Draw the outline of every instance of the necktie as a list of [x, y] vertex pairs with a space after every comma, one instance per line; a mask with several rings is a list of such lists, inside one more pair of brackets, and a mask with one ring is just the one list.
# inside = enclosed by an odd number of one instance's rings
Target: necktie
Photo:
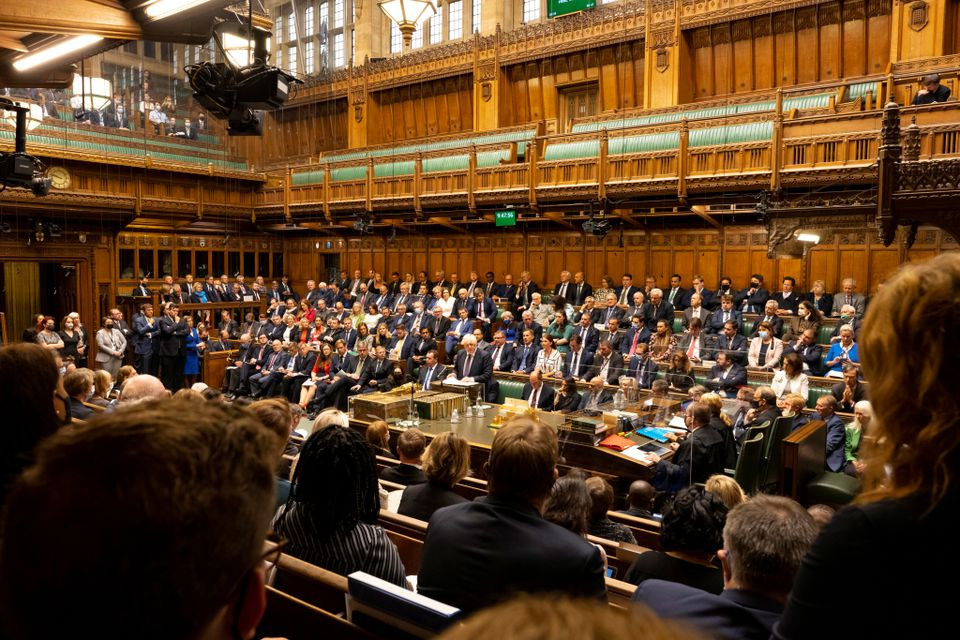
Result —
[[644, 378], [647, 361], [645, 359], [638, 368], [637, 375], [637, 380], [642, 387]]
[[689, 346], [687, 354], [688, 358], [692, 359], [694, 356], [695, 349], [697, 342], [697, 337], [691, 336], [690, 346]]
[[615, 307], [610, 307], [607, 312], [607, 316], [606, 317], [607, 323], [608, 323], [614, 312]]
[[425, 379], [424, 386], [425, 391], [430, 389], [430, 382], [434, 371], [434, 367], [431, 367], [427, 372]]
[[574, 377], [578, 374], [579, 366], [580, 352], [578, 351], [573, 354], [573, 361], [571, 369], [571, 373]]
[[464, 369], [461, 377], [469, 377], [472, 365], [473, 355], [468, 355], [465, 361]]
[[272, 357], [269, 366], [266, 368], [271, 372], [275, 364], [278, 354], [274, 353]]
[[485, 319], [484, 310], [484, 306], [482, 302], [482, 301], [478, 303], [479, 307], [479, 312], [480, 310], [479, 316], [481, 320]]
[[622, 294], [621, 292], [620, 304], [627, 304], [628, 287], [623, 287]]
[[529, 402], [529, 406], [533, 408], [537, 407], [537, 400], [539, 393], [539, 389], [534, 389], [531, 394]]
[[376, 360], [376, 362], [374, 376], [375, 377], [379, 372], [382, 361], [380, 360]]
[[524, 346], [524, 350], [522, 360], [522, 368], [525, 369], [526, 367], [528, 354], [529, 352], [529, 346]]
[[359, 375], [363, 368], [365, 358], [360, 358], [357, 365], [356, 369], [354, 373], [355, 375]]
[[582, 284], [578, 284], [577, 287], [576, 291], [575, 300], [576, 303], [580, 303], [580, 297], [582, 286]]
[[636, 351], [637, 344], [639, 339], [640, 332], [638, 328], [635, 333], [629, 353], [629, 355], [635, 355]]
[[723, 322], [725, 323], [729, 321], [730, 319], [730, 313], [726, 311], [725, 311], [723, 315]]
[[850, 295], [846, 295], [846, 304], [852, 306], [852, 296]]
[[655, 305], [653, 308], [653, 312], [652, 316], [655, 320], [657, 318], [658, 314], [659, 305]]
[[502, 347], [498, 346], [495, 351], [493, 360], [494, 368], [498, 369], [500, 368], [499, 363], [500, 356], [502, 351]]
[[586, 337], [588, 330], [586, 327], [581, 329], [581, 335], [580, 333], [581, 340], [584, 344], [585, 343]]
[[561, 297], [566, 298], [567, 283], [563, 283], [560, 288], [559, 295]]

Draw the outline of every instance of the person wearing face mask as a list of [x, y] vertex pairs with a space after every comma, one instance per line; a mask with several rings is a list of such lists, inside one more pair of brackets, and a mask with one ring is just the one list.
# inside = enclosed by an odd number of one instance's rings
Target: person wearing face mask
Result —
[[781, 415], [780, 410], [777, 405], [777, 401], [776, 394], [772, 388], [768, 386], [761, 386], [754, 389], [754, 392], [751, 409], [747, 412], [744, 423], [744, 429], [737, 439], [738, 450], [742, 444], [745, 436], [751, 426], [757, 426], [772, 422]]
[[36, 335], [36, 342], [45, 348], [58, 355], [64, 347], [64, 343], [55, 329], [55, 321], [51, 316], [45, 316], [40, 329]]
[[750, 287], [745, 288], [735, 295], [734, 301], [737, 308], [742, 310], [745, 313], [760, 313], [770, 296], [769, 292], [763, 287], [763, 275], [754, 273], [751, 277]]
[[115, 321], [110, 317], [104, 317], [101, 330], [96, 334], [97, 350], [95, 360], [101, 368], [109, 372], [112, 377], [116, 377], [117, 372], [122, 364], [127, 342], [121, 331], [115, 327]]
[[756, 337], [751, 340], [748, 352], [748, 365], [750, 369], [768, 371], [779, 369], [782, 355], [783, 343], [775, 338], [772, 324], [768, 322], [761, 322]]
[[626, 356], [633, 356], [637, 355], [639, 347], [649, 341], [651, 334], [645, 325], [642, 316], [636, 315], [632, 317], [630, 326], [626, 331], [620, 343], [622, 351]]
[[796, 330], [791, 323], [785, 323], [783, 337], [784, 342], [787, 343], [791, 341], [808, 330], [812, 330], [814, 335], [817, 335], [821, 324], [822, 317], [820, 313], [812, 303], [804, 299], [798, 304], [797, 315], [799, 319]]
[[830, 338], [832, 343], [840, 341], [840, 331], [843, 326], [850, 326], [853, 331], [854, 339], [859, 335], [861, 324], [861, 320], [856, 309], [853, 305], [842, 305], [839, 320]]
[[79, 355], [77, 348], [81, 338], [80, 334], [76, 329], [74, 321], [70, 316], [66, 316], [61, 322], [61, 329], [59, 333], [60, 338], [64, 345], [59, 354], [62, 358], [73, 357], [75, 361]]

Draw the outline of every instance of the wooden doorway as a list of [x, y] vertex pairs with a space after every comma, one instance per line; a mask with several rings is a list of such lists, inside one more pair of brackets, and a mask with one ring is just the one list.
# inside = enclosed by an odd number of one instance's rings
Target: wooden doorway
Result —
[[574, 118], [583, 118], [598, 115], [598, 86], [594, 83], [573, 85], [562, 89], [559, 91], [560, 103], [561, 128], [562, 132], [571, 132]]
[[48, 261], [5, 261], [0, 276], [0, 303], [7, 316], [8, 333], [11, 340], [18, 340], [25, 329], [32, 327], [37, 314], [41, 313], [52, 316], [56, 321], [58, 330], [62, 317], [79, 308], [78, 289], [78, 264], [74, 262]]

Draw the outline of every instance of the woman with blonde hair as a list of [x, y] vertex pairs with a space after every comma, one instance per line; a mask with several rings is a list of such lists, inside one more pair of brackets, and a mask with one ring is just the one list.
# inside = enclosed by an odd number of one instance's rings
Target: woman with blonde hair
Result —
[[[831, 637], [946, 637], [955, 633], [951, 612], [956, 594], [941, 581], [960, 573], [960, 557], [955, 553], [956, 522], [960, 521], [960, 396], [957, 392], [960, 363], [960, 253], [950, 252], [918, 265], [907, 265], [888, 280], [870, 304], [861, 330], [862, 366], [870, 385], [873, 418], [870, 423], [871, 446], [864, 451], [863, 491], [852, 505], [840, 510], [814, 543], [798, 572], [787, 606], [772, 635], [778, 638], [807, 638], [821, 635], [828, 627]], [[839, 601], [846, 611], [870, 612], [865, 615], [836, 615]], [[855, 576], [856, 589], [851, 589], [851, 576]]]
[[437, 509], [469, 501], [454, 491], [453, 487], [469, 474], [470, 462], [470, 444], [461, 436], [448, 431], [434, 437], [426, 449], [423, 459], [423, 471], [428, 480], [425, 484], [411, 485], [404, 489], [398, 509], [399, 514], [418, 519], [427, 522]]
[[862, 459], [861, 447], [867, 438], [867, 433], [873, 418], [873, 412], [871, 402], [862, 399], [854, 405], [854, 420], [845, 426], [845, 442], [844, 446], [845, 464], [842, 472], [854, 477], [860, 477], [865, 469], [865, 464]]
[[93, 395], [89, 401], [89, 403], [105, 408], [110, 404], [109, 396], [113, 383], [113, 379], [109, 372], [103, 369], [94, 371], [94, 391]]
[[736, 480], [728, 476], [720, 474], [714, 474], [707, 479], [704, 487], [706, 491], [716, 496], [727, 506], [728, 510], [747, 501], [747, 496]]

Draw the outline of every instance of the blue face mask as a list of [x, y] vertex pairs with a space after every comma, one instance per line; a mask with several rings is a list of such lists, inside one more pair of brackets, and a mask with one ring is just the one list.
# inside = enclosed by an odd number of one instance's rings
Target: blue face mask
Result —
[[758, 335], [761, 339], [765, 340], [769, 338], [769, 332], [765, 331], [760, 331]]

